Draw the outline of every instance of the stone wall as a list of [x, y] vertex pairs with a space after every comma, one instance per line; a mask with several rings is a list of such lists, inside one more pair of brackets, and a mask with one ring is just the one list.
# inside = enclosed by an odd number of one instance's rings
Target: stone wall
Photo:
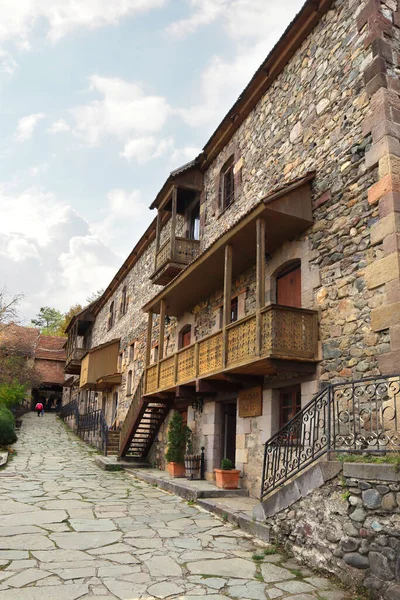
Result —
[[[305, 308], [319, 307], [323, 359], [319, 371], [319, 379], [335, 381], [351, 377], [358, 378], [379, 373], [377, 357], [388, 350], [388, 331], [371, 332], [371, 311], [381, 306], [384, 300], [383, 290], [376, 286], [370, 290], [365, 279], [365, 268], [381, 257], [380, 249], [370, 244], [369, 231], [379, 217], [376, 205], [368, 203], [368, 188], [377, 181], [378, 174], [375, 165], [367, 168], [364, 155], [371, 149], [372, 136], [363, 130], [363, 123], [370, 110], [370, 98], [364, 82], [364, 72], [374, 59], [372, 49], [364, 44], [367, 32], [358, 30], [358, 16], [365, 3], [337, 0], [313, 31], [206, 172], [202, 211], [202, 249], [208, 246], [264, 196], [287, 182], [312, 171], [317, 171], [312, 190], [314, 226], [299, 238], [295, 245], [306, 248], [309, 277], [314, 280], [304, 292]], [[218, 206], [217, 182], [220, 169], [232, 153], [241, 171], [240, 192], [231, 206], [222, 212]], [[267, 289], [270, 280], [271, 270], [267, 275]], [[279, 262], [274, 254], [272, 260], [275, 265]]]
[[321, 487], [274, 516], [266, 519], [266, 524], [270, 526], [272, 539], [301, 561], [311, 566], [334, 574], [347, 584], [366, 586], [374, 597], [386, 600], [399, 600], [400, 593], [400, 475], [394, 468], [387, 465], [374, 464], [344, 463], [343, 475], [333, 479]]

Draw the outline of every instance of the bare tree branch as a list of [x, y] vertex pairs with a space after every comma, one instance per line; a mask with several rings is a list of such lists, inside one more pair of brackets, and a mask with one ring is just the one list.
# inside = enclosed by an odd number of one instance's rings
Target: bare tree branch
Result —
[[20, 301], [23, 297], [23, 294], [18, 294], [12, 297], [9, 296], [6, 289], [0, 289], [0, 332], [12, 323], [17, 323], [19, 320], [18, 308], [17, 308]]

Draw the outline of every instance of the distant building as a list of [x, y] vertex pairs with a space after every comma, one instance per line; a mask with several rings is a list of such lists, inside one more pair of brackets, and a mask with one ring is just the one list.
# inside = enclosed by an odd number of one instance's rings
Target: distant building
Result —
[[63, 386], [65, 381], [64, 369], [66, 356], [64, 346], [66, 339], [62, 337], [42, 335], [38, 329], [11, 324], [3, 329], [0, 334], [0, 347], [6, 354], [21, 356], [27, 361], [27, 365], [32, 369], [33, 379], [33, 386], [27, 390], [26, 404], [32, 408], [40, 399], [48, 409], [55, 409], [61, 402]]

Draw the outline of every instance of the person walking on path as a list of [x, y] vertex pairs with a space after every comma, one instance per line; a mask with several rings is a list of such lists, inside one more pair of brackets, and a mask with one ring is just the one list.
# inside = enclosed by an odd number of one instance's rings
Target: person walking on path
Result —
[[35, 407], [36, 413], [37, 411], [37, 416], [40, 417], [40, 415], [44, 416], [44, 407], [42, 403], [40, 402], [38, 402]]

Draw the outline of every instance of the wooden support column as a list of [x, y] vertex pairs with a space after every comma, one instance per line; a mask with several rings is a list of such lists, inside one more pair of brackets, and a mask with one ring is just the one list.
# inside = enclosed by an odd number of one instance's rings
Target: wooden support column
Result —
[[156, 234], [155, 255], [155, 269], [156, 271], [157, 263], [157, 255], [160, 248], [161, 227], [161, 221], [162, 217], [161, 210], [158, 210], [157, 214], [156, 225]]
[[152, 332], [153, 324], [153, 313], [150, 311], [148, 314], [147, 338], [146, 349], [146, 363], [145, 361], [146, 368], [150, 365], [151, 349]]
[[163, 298], [160, 302], [159, 332], [158, 349], [158, 361], [162, 360], [164, 356], [164, 338], [165, 328], [166, 306], [166, 302]]
[[171, 260], [174, 261], [175, 257], [175, 249], [176, 227], [177, 205], [177, 189], [175, 186], [172, 193], [172, 207], [171, 228], [170, 251]]
[[226, 367], [227, 357], [227, 332], [226, 327], [231, 323], [231, 301], [232, 279], [232, 246], [228, 243], [225, 247], [224, 268], [224, 285], [223, 308], [223, 366]]
[[256, 220], [256, 304], [256, 354], [261, 355], [262, 341], [261, 311], [265, 304], [265, 221], [262, 217]]

